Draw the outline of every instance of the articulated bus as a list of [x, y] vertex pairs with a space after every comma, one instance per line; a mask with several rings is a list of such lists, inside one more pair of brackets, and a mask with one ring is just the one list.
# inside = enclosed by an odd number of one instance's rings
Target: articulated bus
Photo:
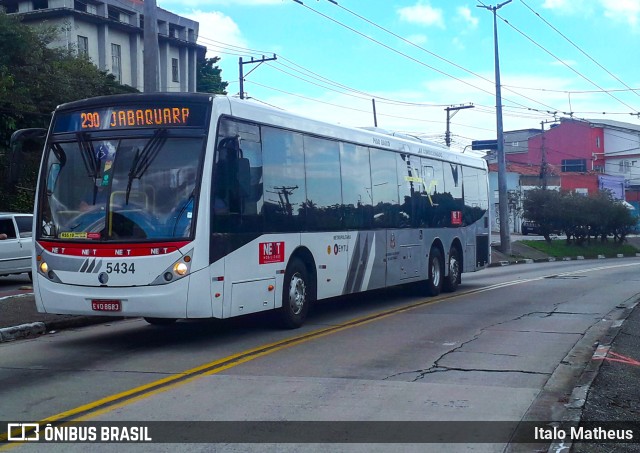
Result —
[[34, 289], [38, 311], [49, 313], [143, 317], [151, 324], [166, 324], [185, 318], [226, 318], [275, 309], [283, 326], [291, 328], [302, 326], [311, 303], [317, 300], [413, 282], [430, 295], [457, 289], [462, 273], [482, 269], [489, 263], [490, 251], [487, 166], [484, 160], [414, 138], [327, 124], [237, 98], [206, 94], [155, 93], [108, 96], [68, 103], [57, 107], [46, 137], [36, 196], [34, 228]]

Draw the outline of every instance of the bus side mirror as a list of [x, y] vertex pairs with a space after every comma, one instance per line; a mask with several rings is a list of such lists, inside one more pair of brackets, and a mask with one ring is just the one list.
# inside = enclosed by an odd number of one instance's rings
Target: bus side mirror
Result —
[[24, 169], [24, 154], [42, 153], [46, 137], [47, 130], [42, 128], [32, 128], [30, 129], [22, 129], [14, 132], [10, 138], [9, 159], [9, 166], [7, 182], [7, 187], [15, 186], [19, 181], [23, 175]]

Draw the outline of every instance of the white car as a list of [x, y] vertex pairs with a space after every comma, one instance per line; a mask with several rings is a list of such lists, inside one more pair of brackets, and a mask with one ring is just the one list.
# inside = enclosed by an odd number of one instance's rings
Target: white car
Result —
[[32, 251], [32, 227], [33, 215], [29, 214], [0, 212], [0, 276], [12, 274], [28, 273], [30, 278], [32, 277], [31, 269]]

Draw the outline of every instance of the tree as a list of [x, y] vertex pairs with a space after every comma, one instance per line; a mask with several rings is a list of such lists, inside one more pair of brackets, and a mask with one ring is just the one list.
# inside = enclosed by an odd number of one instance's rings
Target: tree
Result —
[[562, 205], [562, 194], [556, 190], [533, 189], [526, 192], [523, 202], [523, 217], [538, 224], [541, 233], [547, 242], [551, 242], [550, 234], [555, 231], [562, 229], [561, 221]]
[[218, 66], [214, 66], [220, 59], [220, 57], [215, 57], [211, 58], [206, 58], [198, 61], [197, 82], [197, 91], [201, 92], [219, 94], [227, 94], [226, 89], [228, 85], [228, 82], [223, 82], [221, 76], [221, 70]]
[[[72, 49], [50, 47], [62, 29], [50, 26], [31, 27], [21, 23], [19, 16], [7, 14], [0, 10], [0, 180], [5, 181], [9, 179], [6, 173], [10, 137], [14, 130], [28, 128], [46, 128], [50, 121], [53, 110], [60, 104], [88, 97], [138, 91], [134, 88], [119, 84], [112, 75], [98, 69], [89, 59], [77, 56]], [[21, 181], [14, 187], [0, 189], [0, 210], [27, 211], [32, 210], [38, 159], [25, 167]]]
[[527, 192], [523, 205], [525, 218], [538, 223], [541, 231], [547, 241], [551, 241], [549, 234], [552, 231], [563, 231], [567, 237], [567, 243], [573, 242], [579, 246], [592, 237], [600, 237], [603, 242], [607, 240], [607, 236], [613, 236], [614, 242], [623, 242], [627, 233], [635, 226], [637, 221], [635, 217], [627, 207], [613, 196], [609, 191], [602, 191], [588, 196], [572, 192], [560, 192], [552, 190], [535, 189]]

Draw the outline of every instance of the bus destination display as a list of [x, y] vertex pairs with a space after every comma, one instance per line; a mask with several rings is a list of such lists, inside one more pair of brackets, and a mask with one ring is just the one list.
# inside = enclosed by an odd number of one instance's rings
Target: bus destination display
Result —
[[56, 118], [54, 132], [68, 132], [136, 128], [161, 127], [204, 127], [206, 117], [205, 106], [201, 104], [193, 105], [179, 105], [163, 106], [157, 105], [147, 106], [107, 107], [89, 108], [77, 111], [65, 112], [59, 112]]

